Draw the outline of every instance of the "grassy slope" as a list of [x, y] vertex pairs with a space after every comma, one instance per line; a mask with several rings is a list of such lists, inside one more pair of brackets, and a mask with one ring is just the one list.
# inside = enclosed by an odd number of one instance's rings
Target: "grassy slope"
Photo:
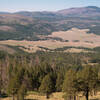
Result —
[[27, 53], [19, 48], [19, 46], [15, 46], [5, 45], [0, 44], [0, 53], [1, 51], [9, 54], [27, 54]]

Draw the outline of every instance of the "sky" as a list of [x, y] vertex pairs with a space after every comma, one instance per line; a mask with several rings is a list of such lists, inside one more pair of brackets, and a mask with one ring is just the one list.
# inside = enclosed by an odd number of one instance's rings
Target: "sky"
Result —
[[23, 11], [55, 11], [69, 8], [76, 7], [92, 6], [96, 6], [100, 7], [100, 0], [0, 0], [0, 11], [10, 12]]

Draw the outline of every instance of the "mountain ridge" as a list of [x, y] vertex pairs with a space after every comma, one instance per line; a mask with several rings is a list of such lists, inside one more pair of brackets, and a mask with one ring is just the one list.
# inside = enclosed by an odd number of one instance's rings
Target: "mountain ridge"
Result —
[[23, 10], [14, 12], [4, 11], [0, 11], [0, 13], [12, 13], [12, 14], [20, 12], [57, 12], [63, 10], [73, 9], [78, 8], [89, 8], [100, 9], [100, 7], [98, 6], [86, 6], [82, 7], [72, 7], [59, 10], [55, 11], [45, 11], [47, 10], [41, 11], [33, 11]]

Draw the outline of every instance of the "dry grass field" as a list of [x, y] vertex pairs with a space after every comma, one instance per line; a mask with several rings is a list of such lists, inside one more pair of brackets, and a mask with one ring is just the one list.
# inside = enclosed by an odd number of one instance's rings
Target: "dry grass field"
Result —
[[85, 42], [94, 43], [100, 45], [100, 36], [94, 34], [92, 33], [90, 34], [86, 33], [90, 30], [88, 29], [81, 29], [73, 28], [67, 31], [65, 31], [53, 32], [51, 36], [50, 34], [49, 37], [57, 37], [61, 38], [65, 40], [70, 40], [68, 41], [72, 42], [76, 40], [81, 42]]
[[74, 48], [70, 48], [66, 50], [63, 51], [65, 52], [69, 52], [73, 53], [76, 52], [74, 53], [86, 52], [91, 52], [93, 51], [89, 51], [81, 49]]
[[[4, 45], [19, 46], [23, 46], [20, 48], [23, 50], [29, 52], [36, 52], [38, 50], [42, 50], [38, 47], [40, 46], [41, 47], [49, 48], [50, 49], [63, 48], [65, 46], [69, 46], [80, 47], [84, 47], [93, 48], [99, 46], [100, 46], [100, 45], [96, 44], [81, 42], [66, 42], [54, 41], [50, 40], [42, 41], [24, 41], [26, 40], [23, 41], [9, 40], [5, 41], [0, 41], [0, 44]], [[21, 48], [23, 47], [25, 47], [25, 48]]]
[[16, 52], [15, 50], [4, 45], [0, 45], [0, 49], [1, 51], [5, 51], [9, 53], [10, 54], [12, 54]]
[[[50, 97], [49, 99], [46, 99], [46, 96], [42, 96], [37, 93], [32, 93], [34, 94], [30, 93], [27, 97], [26, 95], [26, 100], [63, 100], [65, 99], [63, 97], [64, 93], [58, 92], [60, 93], [56, 92], [58, 93], [53, 93]], [[89, 100], [100, 100], [100, 92], [95, 96], [91, 96], [90, 95]], [[85, 97], [83, 96], [81, 96], [76, 99], [78, 100], [85, 100]], [[1, 99], [0, 100], [12, 100], [12, 98], [10, 96], [9, 98], [5, 98]]]
[[[12, 40], [0, 41], [0, 44], [5, 45], [17, 46], [21, 46], [23, 47], [19, 47], [23, 50], [27, 52], [37, 52], [35, 51], [40, 50], [42, 49], [38, 47], [44, 47], [50, 49], [63, 48], [65, 46], [70, 46], [79, 47], [83, 47], [92, 48], [100, 46], [100, 37], [99, 35], [91, 34], [93, 33], [89, 34], [87, 33], [88, 31], [88, 29], [83, 29], [83, 30], [75, 28], [71, 28], [73, 29], [67, 31], [53, 32], [52, 35], [47, 36], [50, 37], [58, 37], [63, 39], [64, 40], [68, 40], [68, 42], [64, 42], [55, 40], [49, 40], [33, 41], [25, 41], [27, 40], [20, 41]], [[69, 51], [74, 52], [82, 52], [80, 51], [84, 52], [83, 50], [73, 49], [70, 50], [69, 48], [68, 53]], [[66, 50], [65, 52], [67, 52]]]

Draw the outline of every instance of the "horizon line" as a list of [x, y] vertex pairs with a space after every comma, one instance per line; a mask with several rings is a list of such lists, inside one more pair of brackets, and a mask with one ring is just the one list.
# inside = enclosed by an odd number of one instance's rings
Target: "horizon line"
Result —
[[11, 11], [3, 10], [5, 11], [1, 10], [0, 12], [3, 13], [11, 13], [24, 12], [56, 12], [61, 10], [65, 10], [74, 8], [78, 8], [89, 7], [95, 7], [100, 8], [100, 6], [94, 6], [90, 5], [92, 6], [78, 6], [72, 7], [64, 8], [57, 10], [19, 10]]

